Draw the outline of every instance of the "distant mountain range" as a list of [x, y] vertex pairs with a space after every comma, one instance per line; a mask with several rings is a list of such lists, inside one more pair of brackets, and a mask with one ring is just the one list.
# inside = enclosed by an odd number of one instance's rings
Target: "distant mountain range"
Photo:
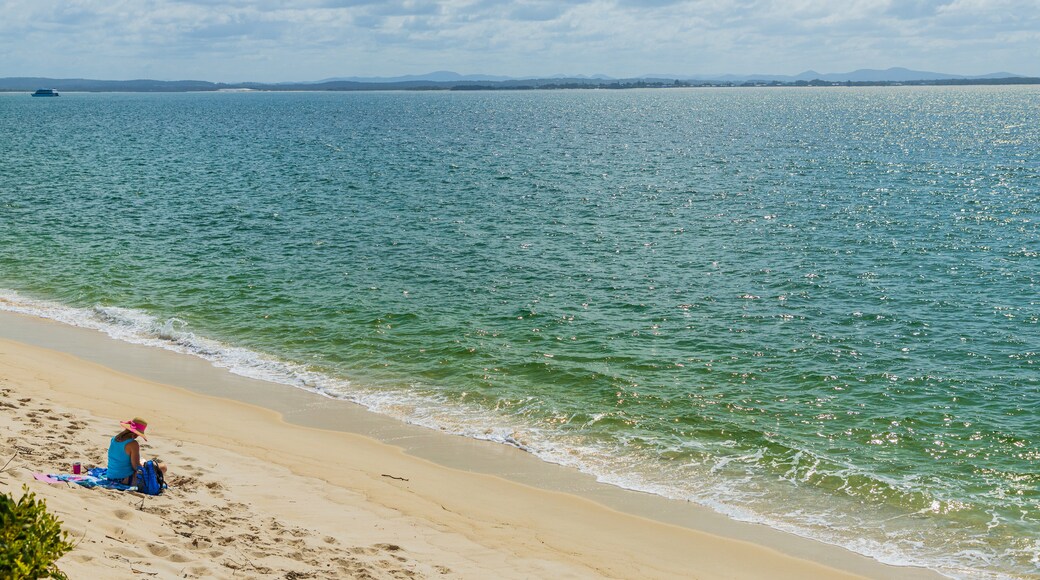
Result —
[[325, 79], [316, 83], [341, 81], [367, 83], [394, 83], [423, 81], [440, 82], [460, 82], [469, 81], [498, 82], [522, 80], [550, 80], [573, 79], [605, 81], [641, 79], [667, 79], [732, 82], [763, 81], [769, 82], [774, 81], [788, 83], [817, 80], [831, 82], [896, 82], [964, 79], [973, 80], [1023, 77], [1006, 71], [974, 76], [920, 71], [897, 67], [884, 70], [874, 69], [860, 69], [845, 73], [821, 73], [811, 70], [795, 75], [757, 74], [745, 75], [723, 74], [651, 74], [622, 79], [601, 74], [593, 75], [555, 75], [548, 77], [516, 77], [489, 75], [462, 75], [449, 71], [439, 71], [422, 75], [412, 75], [392, 77], [341, 77]]
[[[437, 71], [422, 75], [410, 75], [391, 77], [339, 77], [324, 79], [316, 83], [334, 82], [387, 83], [418, 82], [424, 81], [437, 82], [501, 82], [523, 80], [558, 80], [562, 79], [603, 80], [620, 80], [603, 74], [591, 75], [567, 75], [559, 74], [546, 77], [516, 77], [496, 75], [484, 75], [480, 74], [464, 75], [450, 71]], [[663, 78], [687, 78], [687, 77], [667, 75]], [[651, 78], [652, 75], [645, 75], [637, 78]], [[656, 76], [652, 78], [661, 78]]]
[[820, 73], [810, 70], [794, 76], [761, 74], [749, 75], [692, 75], [658, 74], [622, 79], [601, 75], [559, 75], [542, 78], [487, 75], [463, 75], [448, 71], [439, 71], [427, 74], [390, 77], [340, 77], [313, 81], [270, 83], [219, 83], [193, 80], [163, 81], [146, 79], [128, 80], [58, 79], [39, 77], [16, 77], [0, 78], [0, 91], [32, 91], [38, 88], [53, 88], [60, 91], [111, 92], [169, 92], [243, 90], [472, 90], [505, 89], [614, 88], [697, 86], [741, 86], [767, 84], [776, 85], [884, 84], [1040, 84], [1040, 78], [1025, 77], [1013, 73], [1001, 72], [972, 76], [909, 70], [905, 68], [891, 68], [884, 70], [862, 69], [846, 73]]
[[920, 71], [897, 67], [883, 70], [873, 69], [860, 69], [846, 73], [828, 73], [824, 74], [810, 70], [794, 76], [761, 74], [749, 75], [697, 75], [687, 78], [701, 80], [712, 80], [742, 82], [755, 80], [768, 81], [790, 82], [819, 80], [829, 82], [898, 82], [952, 80], [956, 79], [975, 80], [1015, 78], [1021, 78], [1022, 75], [1005, 72], [999, 72], [973, 76]]
[[463, 75], [450, 71], [438, 71], [421, 75], [410, 75], [391, 77], [338, 77], [325, 79], [313, 82], [319, 83], [336, 82], [381, 83], [396, 83], [421, 81], [442, 82], [487, 81], [497, 82], [501, 81], [516, 80], [515, 77], [491, 75]]

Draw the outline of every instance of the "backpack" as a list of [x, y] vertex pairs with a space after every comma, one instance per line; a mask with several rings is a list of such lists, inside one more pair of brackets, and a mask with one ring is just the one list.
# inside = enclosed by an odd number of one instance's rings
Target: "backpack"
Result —
[[138, 492], [148, 495], [157, 495], [161, 494], [163, 489], [167, 488], [162, 471], [157, 468], [154, 460], [149, 460], [142, 465], [137, 472], [137, 479], [136, 484]]

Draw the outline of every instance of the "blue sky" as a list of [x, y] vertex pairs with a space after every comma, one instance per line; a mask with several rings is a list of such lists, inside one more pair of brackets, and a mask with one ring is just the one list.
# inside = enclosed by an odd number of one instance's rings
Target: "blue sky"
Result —
[[655, 73], [674, 75], [737, 73], [797, 74], [809, 68], [823, 73], [896, 66], [965, 75], [1004, 71], [1040, 77], [1040, 0], [442, 0], [0, 0], [0, 76], [34, 76], [121, 79], [141, 78], [276, 82], [351, 76], [390, 76], [448, 70], [466, 74], [525, 76], [596, 74], [624, 77]]

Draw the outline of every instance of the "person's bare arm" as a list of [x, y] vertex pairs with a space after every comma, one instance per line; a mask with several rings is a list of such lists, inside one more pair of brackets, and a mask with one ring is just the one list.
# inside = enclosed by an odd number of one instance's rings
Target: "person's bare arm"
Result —
[[125, 447], [126, 452], [129, 454], [131, 465], [135, 471], [136, 470], [141, 467], [140, 452], [140, 445], [136, 440], [128, 443]]

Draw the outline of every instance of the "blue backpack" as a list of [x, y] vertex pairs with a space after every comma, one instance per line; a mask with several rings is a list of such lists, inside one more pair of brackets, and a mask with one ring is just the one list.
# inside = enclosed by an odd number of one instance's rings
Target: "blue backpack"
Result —
[[149, 460], [142, 465], [138, 470], [136, 484], [138, 492], [149, 495], [159, 495], [167, 486], [164, 480], [164, 474], [158, 468], [153, 460]]

